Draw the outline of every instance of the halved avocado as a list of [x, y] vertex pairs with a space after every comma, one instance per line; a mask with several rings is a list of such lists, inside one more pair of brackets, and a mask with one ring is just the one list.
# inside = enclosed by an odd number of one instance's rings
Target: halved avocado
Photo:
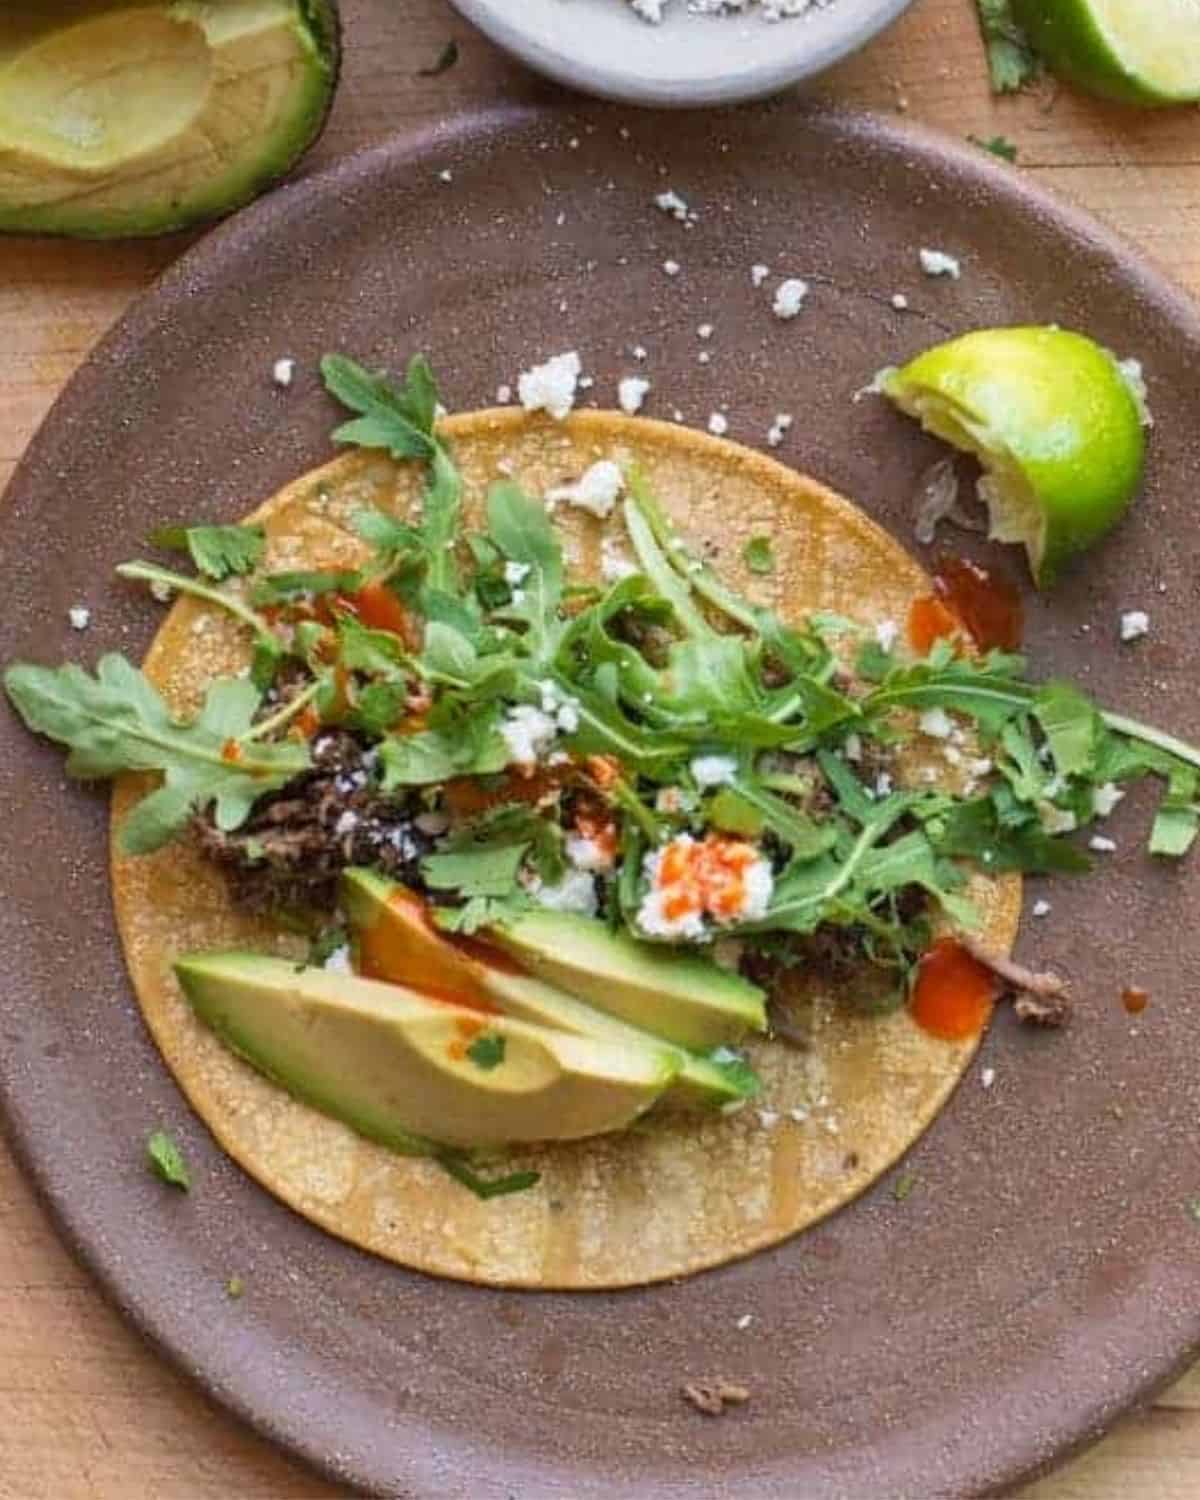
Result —
[[488, 935], [536, 975], [565, 988], [612, 1015], [681, 1046], [701, 1051], [737, 1042], [749, 1031], [766, 1031], [765, 995], [756, 985], [696, 954], [641, 942], [622, 932], [615, 932], [597, 919], [546, 910], [523, 913], [490, 930]]
[[61, 0], [0, 15], [0, 231], [105, 238], [162, 234], [227, 213], [263, 190], [288, 170], [321, 132], [335, 90], [340, 54], [335, 0]]
[[252, 1065], [296, 1096], [372, 1139], [402, 1153], [425, 1152], [430, 1142], [466, 1148], [581, 1138], [623, 1129], [652, 1105], [674, 1078], [678, 1065], [672, 1050], [650, 1044], [638, 1048], [572, 1036], [420, 996], [405, 988], [261, 955], [230, 952], [188, 955], [174, 965], [179, 981], [197, 1016]]
[[[516, 969], [499, 950], [494, 957], [505, 966], [448, 939], [431, 925], [426, 904], [405, 886], [366, 869], [352, 868], [342, 874], [339, 899], [354, 932], [357, 969], [368, 977], [411, 987], [425, 993], [456, 1000], [574, 1035], [612, 1041], [634, 1047], [671, 1045], [648, 1033], [591, 1006], [561, 988]], [[754, 1081], [745, 1064], [734, 1069], [672, 1045], [680, 1070], [668, 1092], [669, 1103], [682, 1107], [717, 1107], [738, 1102], [754, 1092]]]

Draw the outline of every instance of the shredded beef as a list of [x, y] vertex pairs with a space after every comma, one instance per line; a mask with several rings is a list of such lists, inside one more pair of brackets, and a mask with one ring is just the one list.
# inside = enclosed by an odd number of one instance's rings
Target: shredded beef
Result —
[[312, 769], [258, 803], [250, 819], [232, 833], [218, 829], [210, 812], [193, 819], [193, 829], [203, 852], [223, 870], [235, 903], [251, 911], [298, 910], [328, 911], [334, 907], [338, 875], [348, 865], [366, 865], [407, 883], [419, 878], [419, 864], [431, 841], [417, 829], [408, 802], [383, 795], [378, 789], [372, 753], [352, 733], [326, 730], [312, 742]]

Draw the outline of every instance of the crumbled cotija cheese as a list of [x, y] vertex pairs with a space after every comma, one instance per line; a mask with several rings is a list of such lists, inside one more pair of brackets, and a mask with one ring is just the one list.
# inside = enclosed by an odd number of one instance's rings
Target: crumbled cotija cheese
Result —
[[[826, 8], [834, 0], [685, 0], [679, 0], [679, 6], [694, 15], [740, 15], [755, 9], [763, 21], [774, 22], [802, 16], [813, 10]], [[646, 22], [657, 25], [661, 23], [670, 0], [628, 0], [631, 9]]]
[[552, 510], [559, 502], [590, 512], [601, 519], [607, 518], [612, 512], [623, 488], [624, 480], [620, 467], [611, 460], [602, 460], [591, 465], [576, 483], [555, 487], [546, 493], [546, 503]]
[[799, 278], [790, 278], [781, 282], [775, 292], [773, 302], [773, 311], [776, 317], [782, 320], [789, 320], [797, 316], [808, 293], [808, 284]]
[[958, 259], [942, 251], [935, 249], [921, 248], [919, 252], [920, 265], [926, 275], [932, 277], [948, 277], [956, 280], [961, 278], [961, 267]]
[[622, 411], [629, 415], [634, 415], [640, 410], [651, 387], [651, 381], [640, 377], [630, 376], [620, 380], [618, 386], [618, 401]]
[[681, 222], [687, 221], [689, 216], [689, 208], [685, 199], [672, 189], [657, 194], [654, 201], [658, 208]]
[[773, 423], [767, 434], [767, 441], [769, 446], [776, 447], [782, 443], [787, 432], [792, 426], [794, 422], [794, 416], [789, 413], [777, 413]]
[[1120, 638], [1122, 642], [1129, 642], [1148, 634], [1150, 627], [1150, 619], [1147, 612], [1140, 610], [1132, 610], [1121, 613], [1120, 621]]
[[598, 913], [598, 901], [594, 878], [588, 871], [573, 868], [567, 870], [558, 884], [548, 885], [536, 880], [529, 886], [530, 894], [539, 905], [552, 910], [594, 916]]
[[731, 783], [737, 771], [737, 760], [732, 756], [714, 755], [697, 756], [691, 762], [691, 773], [699, 787], [706, 788]]
[[723, 436], [728, 432], [728, 418], [720, 411], [715, 411], [710, 414], [707, 424], [708, 431], [714, 435]]
[[517, 705], [510, 709], [507, 716], [500, 726], [500, 733], [509, 751], [510, 763], [520, 766], [532, 766], [553, 741], [558, 731], [558, 726], [553, 716], [531, 705]]
[[296, 365], [295, 359], [290, 357], [281, 357], [274, 362], [272, 369], [272, 377], [275, 384], [282, 388], [290, 387], [293, 382]]
[[518, 382], [518, 393], [521, 404], [528, 412], [543, 410], [557, 420], [563, 420], [572, 408], [582, 367], [578, 351], [569, 351], [552, 357], [543, 363], [521, 373]]
[[87, 607], [80, 605], [74, 605], [68, 611], [69, 624], [77, 631], [83, 631], [88, 628], [91, 618], [91, 612]]

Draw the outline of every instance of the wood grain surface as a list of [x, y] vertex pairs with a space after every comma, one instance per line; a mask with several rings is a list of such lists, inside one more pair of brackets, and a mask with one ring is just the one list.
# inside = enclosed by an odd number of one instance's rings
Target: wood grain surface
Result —
[[[63, 1249], [9, 1155], [0, 1146], [0, 1500], [321, 1500], [335, 1493], [212, 1406], [129, 1331]], [[1004, 135], [1019, 147], [1018, 169], [1085, 205], [1126, 234], [1186, 286], [1200, 292], [1200, 113], [1190, 108], [1151, 115], [1098, 104], [1048, 85], [1022, 98], [995, 101], [989, 96], [971, 0], [920, 0], [906, 18], [869, 51], [820, 81], [816, 94], [910, 117], [960, 137]], [[181, 237], [152, 243], [105, 246], [27, 241], [0, 242], [0, 489], [64, 381], [129, 302], [189, 241]], [[391, 133], [502, 97], [537, 96], [543, 89], [476, 36], [439, 0], [342, 0], [349, 49], [343, 84], [329, 128], [307, 165], [319, 165]], [[1127, 1417], [1100, 1446], [1025, 1491], [1022, 1500], [1194, 1500], [1200, 1493], [1200, 1368], [1142, 1413]], [[453, 36], [462, 48], [458, 66], [436, 78], [419, 76]], [[383, 45], [355, 48], [355, 20], [369, 9]]]

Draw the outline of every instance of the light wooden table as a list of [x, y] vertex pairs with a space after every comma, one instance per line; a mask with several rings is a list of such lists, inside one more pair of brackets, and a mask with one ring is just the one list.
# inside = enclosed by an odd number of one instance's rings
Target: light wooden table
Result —
[[[139, 1342], [65, 1253], [5, 1150], [0, 1149], [0, 1500], [323, 1500], [334, 1493], [210, 1405]], [[1003, 134], [1019, 145], [1019, 168], [1110, 220], [1183, 282], [1200, 293], [1200, 113], [1184, 110], [1153, 116], [1104, 107], [1059, 90], [995, 103], [989, 96], [970, 0], [924, 0], [874, 49], [822, 81], [820, 93], [885, 111], [899, 111], [958, 136]], [[31, 434], [67, 377], [125, 306], [183, 246], [177, 241], [116, 246], [0, 242], [0, 490]], [[474, 36], [441, 0], [342, 0], [350, 47], [344, 83], [332, 121], [314, 159], [327, 161], [398, 129], [530, 87], [523, 74]], [[1024, 1500], [1193, 1500], [1200, 1495], [1200, 1368], [1142, 1414], [1127, 1418], [1100, 1447], [1025, 1492]], [[387, 45], [356, 52], [353, 21], [366, 10], [386, 17]], [[434, 80], [417, 76], [453, 35], [463, 47], [458, 67]]]

